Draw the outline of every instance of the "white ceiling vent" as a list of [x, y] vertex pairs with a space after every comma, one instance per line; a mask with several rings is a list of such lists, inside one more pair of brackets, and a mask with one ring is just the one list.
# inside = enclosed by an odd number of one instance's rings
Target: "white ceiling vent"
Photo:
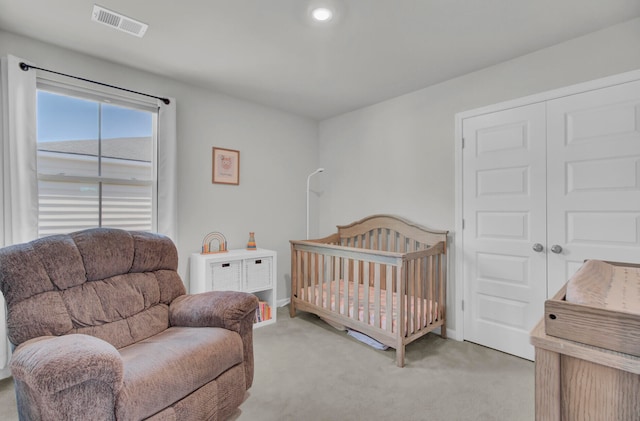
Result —
[[148, 27], [148, 25], [118, 13], [109, 10], [97, 5], [94, 5], [92, 15], [92, 20], [103, 24], [135, 36], [143, 37]]

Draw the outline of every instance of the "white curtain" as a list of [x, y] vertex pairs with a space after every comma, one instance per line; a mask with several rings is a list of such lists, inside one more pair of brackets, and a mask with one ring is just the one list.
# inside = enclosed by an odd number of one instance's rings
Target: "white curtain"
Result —
[[157, 228], [158, 232], [167, 235], [177, 244], [178, 237], [177, 224], [177, 159], [176, 100], [173, 98], [169, 98], [171, 104], [166, 104], [162, 101], [158, 100], [159, 113], [158, 120], [158, 151], [157, 156], [158, 164], [158, 192], [157, 196], [158, 212]]
[[[1, 59], [0, 75], [1, 79], [0, 126], [0, 140], [2, 155], [0, 162], [1, 205], [0, 210], [0, 247], [30, 241], [37, 237], [38, 200], [37, 193], [36, 156], [36, 75], [34, 71], [22, 71], [19, 66], [22, 59], [9, 55]], [[3, 297], [0, 304], [0, 378], [8, 377], [10, 373], [7, 367], [10, 356], [9, 342], [7, 338], [5, 304]]]

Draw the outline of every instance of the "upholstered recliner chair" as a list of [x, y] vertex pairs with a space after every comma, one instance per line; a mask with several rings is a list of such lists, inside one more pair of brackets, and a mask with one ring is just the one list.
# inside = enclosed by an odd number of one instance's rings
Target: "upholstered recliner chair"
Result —
[[250, 294], [235, 292], [211, 292], [188, 296], [177, 272], [178, 255], [174, 244], [167, 238], [156, 234], [100, 228], [44, 238], [0, 250], [0, 286], [6, 300], [9, 338], [15, 347], [10, 367], [13, 375], [21, 420], [224, 420], [238, 408], [253, 380], [252, 326], [258, 299]]

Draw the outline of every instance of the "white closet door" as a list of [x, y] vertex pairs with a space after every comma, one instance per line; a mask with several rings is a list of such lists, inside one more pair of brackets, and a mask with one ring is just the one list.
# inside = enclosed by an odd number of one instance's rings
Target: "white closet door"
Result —
[[[596, 259], [640, 263], [640, 80], [553, 100], [548, 102], [547, 126], [548, 146], [548, 247], [548, 278], [550, 295], [555, 294], [582, 263], [586, 259]], [[555, 245], [562, 249], [550, 250]]]
[[[529, 343], [529, 332], [542, 315], [544, 302], [547, 295], [546, 253], [546, 169], [544, 164], [546, 157], [545, 105], [541, 103], [474, 117], [463, 120], [463, 215], [465, 227], [463, 231], [465, 300], [464, 317], [464, 339], [533, 360], [534, 350]], [[535, 247], [536, 242], [543, 248]]]

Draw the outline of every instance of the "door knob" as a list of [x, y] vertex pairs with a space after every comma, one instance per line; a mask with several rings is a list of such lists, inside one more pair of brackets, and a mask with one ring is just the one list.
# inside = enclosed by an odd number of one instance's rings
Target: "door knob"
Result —
[[544, 248], [542, 244], [538, 243], [535, 243], [532, 248], [535, 252], [542, 252]]
[[550, 249], [553, 253], [560, 254], [563, 250], [563, 248], [559, 245], [555, 244], [557, 245], [553, 245]]

